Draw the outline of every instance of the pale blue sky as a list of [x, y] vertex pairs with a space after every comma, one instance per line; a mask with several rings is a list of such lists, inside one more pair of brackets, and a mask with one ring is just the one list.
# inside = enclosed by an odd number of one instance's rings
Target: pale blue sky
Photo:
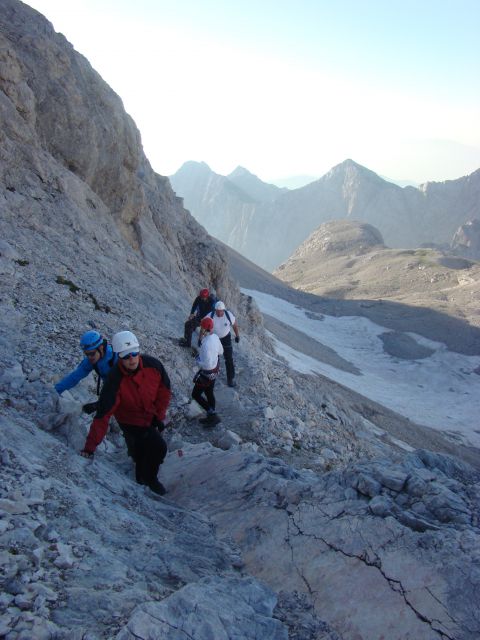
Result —
[[225, 0], [33, 0], [27, 3], [42, 12], [92, 64], [119, 95], [141, 131], [144, 148], [155, 170], [165, 175], [174, 173], [185, 160], [204, 160], [217, 173], [227, 174], [240, 164], [267, 181], [299, 174], [319, 176], [349, 157], [382, 175], [419, 182], [456, 178], [480, 168], [480, 0], [244, 0], [240, 2]]

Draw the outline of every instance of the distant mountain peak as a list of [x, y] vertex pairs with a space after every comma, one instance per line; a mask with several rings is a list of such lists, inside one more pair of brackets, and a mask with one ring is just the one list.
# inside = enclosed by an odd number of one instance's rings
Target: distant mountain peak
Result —
[[283, 191], [278, 187], [268, 183], [266, 183], [242, 166], [238, 166], [232, 173], [227, 176], [227, 179], [250, 195], [253, 198], [259, 202], [263, 201], [268, 202], [272, 201]]
[[253, 174], [248, 170], [246, 168], [239, 165], [231, 173], [226, 176], [230, 179], [234, 178], [246, 176], [251, 176], [257, 178], [259, 178], [257, 176]]
[[211, 169], [207, 163], [202, 161], [187, 160], [189, 161], [184, 162], [175, 174], [186, 173], [193, 173], [193, 172], [197, 173], [201, 172], [202, 173], [213, 173]]
[[373, 171], [351, 159], [347, 159], [335, 166], [319, 180], [326, 179], [337, 178], [341, 176], [348, 176], [357, 175], [366, 178], [366, 177], [379, 182], [387, 182]]
[[329, 173], [343, 171], [351, 169], [355, 169], [355, 170], [367, 173], [374, 173], [373, 171], [351, 159], [347, 159], [342, 162], [332, 168]]

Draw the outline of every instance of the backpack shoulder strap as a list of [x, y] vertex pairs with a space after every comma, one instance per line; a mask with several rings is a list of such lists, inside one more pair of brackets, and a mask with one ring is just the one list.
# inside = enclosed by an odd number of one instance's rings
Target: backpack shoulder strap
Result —
[[230, 316], [227, 310], [225, 310], [225, 314], [227, 318], [227, 319], [231, 326], [232, 326], [232, 324]]

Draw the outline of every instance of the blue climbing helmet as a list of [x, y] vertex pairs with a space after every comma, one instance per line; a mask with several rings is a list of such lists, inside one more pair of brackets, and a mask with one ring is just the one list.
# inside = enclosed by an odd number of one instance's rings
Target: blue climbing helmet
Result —
[[102, 335], [98, 332], [94, 330], [90, 330], [83, 334], [80, 340], [80, 346], [84, 352], [89, 351], [96, 349], [103, 343], [103, 339]]

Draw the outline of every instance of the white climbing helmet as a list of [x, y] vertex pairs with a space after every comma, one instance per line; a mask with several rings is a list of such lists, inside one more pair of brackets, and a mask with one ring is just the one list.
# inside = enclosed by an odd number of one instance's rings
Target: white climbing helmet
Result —
[[139, 343], [137, 338], [132, 332], [128, 331], [122, 331], [115, 334], [112, 339], [112, 347], [114, 352], [118, 353], [120, 358], [121, 358], [130, 353], [134, 352], [138, 352], [139, 348]]
[[217, 301], [215, 305], [215, 310], [225, 310], [225, 305], [223, 301]]

